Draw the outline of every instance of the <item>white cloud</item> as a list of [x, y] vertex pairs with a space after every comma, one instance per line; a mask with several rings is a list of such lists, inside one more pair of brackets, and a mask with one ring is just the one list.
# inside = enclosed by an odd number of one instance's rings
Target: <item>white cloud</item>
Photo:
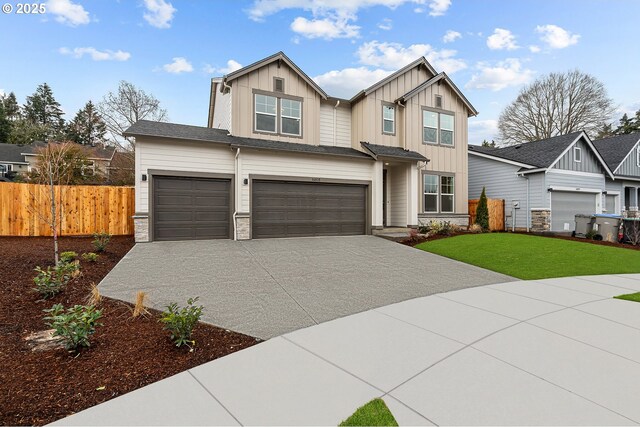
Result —
[[203, 68], [203, 72], [210, 74], [220, 74], [225, 75], [242, 68], [242, 65], [238, 62], [230, 58], [227, 62], [226, 67], [221, 67], [217, 68], [207, 64]]
[[126, 61], [131, 58], [131, 53], [120, 50], [114, 51], [108, 49], [101, 51], [91, 47], [77, 47], [73, 49], [63, 47], [59, 49], [59, 53], [79, 59], [86, 55], [90, 56], [93, 61]]
[[445, 14], [451, 4], [451, 0], [431, 0], [429, 4], [430, 10], [429, 15], [434, 16], [441, 16]]
[[174, 8], [172, 4], [167, 2], [164, 0], [144, 0], [144, 4], [146, 11], [143, 16], [146, 21], [151, 25], [157, 28], [163, 29], [170, 28], [172, 20], [177, 9]]
[[530, 52], [533, 53], [538, 53], [542, 50], [541, 49], [539, 46], [535, 45], [530, 45], [529, 48]]
[[377, 25], [378, 27], [379, 28], [385, 31], [388, 31], [392, 29], [393, 27], [393, 23], [391, 19], [387, 18], [385, 18]]
[[356, 68], [348, 68], [340, 70], [334, 70], [314, 77], [313, 80], [321, 86], [328, 93], [334, 96], [345, 98], [350, 98], [360, 91], [368, 87], [389, 75], [391, 71], [376, 69], [372, 70], [365, 67], [360, 67]]
[[169, 73], [178, 74], [188, 72], [193, 72], [193, 67], [191, 63], [187, 61], [187, 59], [183, 57], [174, 57], [172, 63], [166, 64], [162, 66], [163, 70]]
[[85, 10], [83, 6], [72, 2], [71, 0], [49, 0], [46, 5], [46, 13], [55, 15], [55, 20], [60, 23], [74, 27], [80, 25], [88, 24], [90, 21], [89, 13]]
[[483, 140], [491, 141], [497, 139], [498, 131], [498, 120], [490, 119], [480, 120], [476, 118], [470, 118], [468, 123], [469, 131], [468, 139], [470, 144], [480, 145]]
[[449, 43], [453, 42], [457, 39], [462, 38], [462, 34], [459, 32], [452, 30], [448, 30], [445, 34], [442, 39], [444, 43]]
[[489, 89], [493, 91], [498, 91], [509, 87], [522, 85], [530, 81], [534, 74], [534, 71], [527, 69], [523, 69], [521, 64], [518, 59], [511, 58], [498, 62], [494, 67], [485, 62], [480, 62], [477, 66], [479, 73], [473, 75], [470, 81], [466, 84], [466, 88], [477, 89]]
[[454, 73], [467, 67], [466, 63], [462, 60], [455, 57], [457, 51], [448, 49], [438, 50], [427, 44], [415, 44], [404, 48], [401, 44], [373, 41], [364, 44], [358, 49], [357, 53], [360, 64], [373, 66], [391, 70], [396, 70], [423, 56], [438, 70], [444, 71], [450, 74]]
[[328, 40], [339, 38], [351, 38], [358, 37], [360, 27], [349, 23], [352, 17], [348, 16], [340, 17], [328, 17], [320, 19], [309, 19], [302, 17], [295, 18], [291, 25], [291, 30], [300, 35], [307, 38], [322, 38]]
[[508, 30], [500, 28], [495, 28], [494, 33], [488, 37], [486, 43], [489, 48], [493, 50], [514, 50], [519, 48], [515, 40], [515, 36]]
[[577, 34], [573, 34], [566, 30], [556, 25], [548, 24], [550, 25], [538, 26], [536, 28], [536, 32], [541, 34], [540, 39], [547, 44], [548, 47], [554, 49], [562, 49], [578, 43], [578, 41], [581, 36]]

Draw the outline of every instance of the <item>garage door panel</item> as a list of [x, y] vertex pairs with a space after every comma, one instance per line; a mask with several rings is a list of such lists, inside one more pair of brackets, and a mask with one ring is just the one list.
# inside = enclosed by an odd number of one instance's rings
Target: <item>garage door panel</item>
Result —
[[230, 180], [174, 177], [154, 177], [154, 204], [153, 209], [154, 227], [153, 234], [155, 240], [176, 240], [229, 238], [230, 232]]
[[562, 192], [558, 191], [551, 194], [551, 231], [575, 231], [575, 214], [585, 214], [590, 215], [596, 212], [596, 193], [574, 192]]
[[366, 234], [366, 186], [300, 182], [270, 181], [254, 181], [252, 185], [252, 234], [253, 238], [351, 235]]

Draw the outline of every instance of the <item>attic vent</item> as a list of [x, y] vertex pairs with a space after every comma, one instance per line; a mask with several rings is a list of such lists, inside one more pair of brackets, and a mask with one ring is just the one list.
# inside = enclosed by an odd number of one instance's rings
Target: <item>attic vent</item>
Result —
[[274, 91], [283, 93], [284, 91], [284, 79], [280, 78], [274, 78]]
[[438, 108], [442, 108], [443, 106], [443, 100], [441, 95], [435, 95], [435, 107]]

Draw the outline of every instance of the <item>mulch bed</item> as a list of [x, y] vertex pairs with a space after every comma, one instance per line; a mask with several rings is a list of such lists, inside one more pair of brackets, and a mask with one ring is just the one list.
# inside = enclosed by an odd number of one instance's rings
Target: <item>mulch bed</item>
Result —
[[[92, 283], [98, 283], [133, 246], [133, 239], [129, 237], [114, 237], [95, 263], [81, 261], [82, 275], [67, 286], [63, 293], [45, 302], [33, 290], [34, 267], [53, 264], [52, 238], [22, 238], [0, 237], [0, 425], [43, 425], [201, 364], [250, 346], [258, 342], [255, 338], [201, 323], [194, 330], [195, 350], [174, 347], [158, 320], [159, 312], [153, 311], [144, 317], [132, 318], [132, 305], [120, 301], [103, 297], [99, 307], [103, 311], [102, 324], [91, 338], [91, 347], [73, 355], [62, 349], [33, 352], [24, 339], [26, 335], [49, 328], [43, 322], [43, 310], [58, 302], [66, 306], [86, 303]], [[81, 253], [94, 251], [90, 238], [60, 238], [61, 251], [72, 250]]]
[[411, 236], [399, 239], [397, 242], [412, 247], [424, 242], [437, 240], [456, 236], [469, 233], [465, 232], [454, 232], [448, 235], [441, 235], [437, 234], [427, 237], [426, 235], [420, 234], [415, 236]]

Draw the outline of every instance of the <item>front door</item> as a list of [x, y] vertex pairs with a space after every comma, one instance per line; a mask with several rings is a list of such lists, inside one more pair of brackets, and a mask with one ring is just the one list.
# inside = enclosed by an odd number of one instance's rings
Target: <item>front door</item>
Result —
[[383, 227], [387, 227], [387, 169], [383, 169], [383, 201], [382, 199], [383, 207]]

